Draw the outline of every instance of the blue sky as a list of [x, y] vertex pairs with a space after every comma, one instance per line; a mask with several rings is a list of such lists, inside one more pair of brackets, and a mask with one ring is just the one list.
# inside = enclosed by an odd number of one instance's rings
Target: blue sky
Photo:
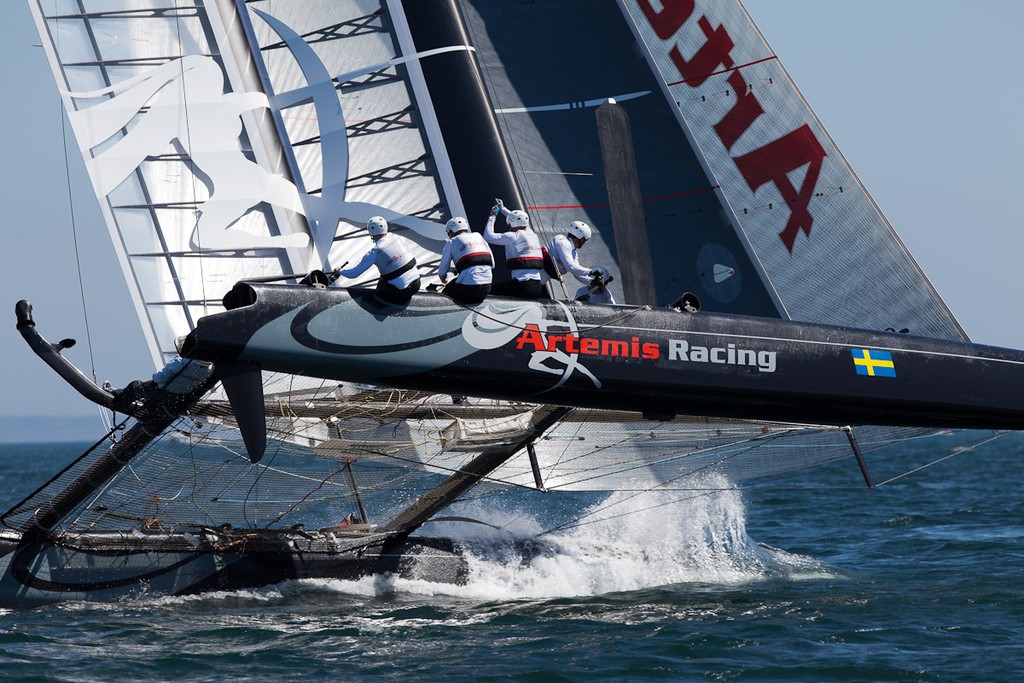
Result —
[[[1024, 178], [1024, 92], [1019, 83], [1019, 30], [1024, 24], [1024, 2], [1014, 0], [745, 0], [745, 5], [840, 148], [932, 282], [974, 341], [1024, 349], [1024, 322], [1017, 303], [1024, 288], [1024, 223], [1018, 205]], [[86, 372], [119, 385], [152, 372], [142, 335], [73, 139], [63, 140], [59, 97], [24, 0], [5, 0], [0, 35], [0, 67], [8, 94], [0, 114], [5, 166], [0, 192], [4, 214], [5, 247], [0, 252], [0, 286], [8, 316], [0, 328], [0, 415], [95, 416], [96, 411], [61, 381], [32, 354], [15, 329], [14, 303], [23, 297], [33, 302], [40, 331], [51, 340], [74, 336], [80, 345], [64, 353]], [[88, 332], [83, 311], [83, 288], [88, 312]], [[76, 237], [81, 283], [76, 264]]]

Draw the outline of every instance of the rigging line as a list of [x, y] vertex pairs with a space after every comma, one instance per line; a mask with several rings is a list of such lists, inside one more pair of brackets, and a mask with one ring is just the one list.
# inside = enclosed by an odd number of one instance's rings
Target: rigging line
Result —
[[[283, 451], [286, 445], [284, 441], [277, 440], [277, 447], [273, 452], [265, 454], [263, 461], [267, 464], [258, 471], [248, 489], [245, 496], [245, 501], [243, 505], [243, 519], [252, 526], [256, 527], [256, 519], [250, 519], [250, 510], [253, 505], [258, 508], [261, 503], [259, 497], [258, 488], [263, 482], [264, 476], [270, 476], [268, 473], [272, 471], [270, 466]], [[266, 528], [275, 522], [268, 519]], [[273, 481], [271, 480], [269, 487], [273, 490]], [[258, 517], [258, 512], [254, 509], [252, 513]], [[254, 504], [250, 505], [250, 500], [254, 500]]]
[[[432, 469], [448, 474], [462, 474], [466, 472], [463, 468], [465, 464], [455, 467], [436, 463], [436, 461], [427, 463], [411, 458], [378, 450], [371, 451], [373, 455], [384, 459], [395, 461], [409, 467], [410, 472], [402, 477], [406, 478], [417, 475], [420, 471]], [[487, 475], [481, 477], [479, 481], [535, 492], [536, 488], [532, 485], [520, 484]], [[463, 500], [465, 496], [461, 496], [456, 500]]]
[[[563, 462], [573, 442], [567, 441], [556, 459], [547, 468], [549, 477]], [[585, 419], [578, 422], [574, 435], [578, 437], [586, 424], [587, 424]], [[570, 461], [577, 459], [583, 456], [577, 456], [577, 458], [571, 458]]]
[[746, 67], [778, 59], [777, 55], [773, 55], [741, 64], [728, 67], [724, 69], [703, 74], [696, 75], [666, 84], [669, 87], [686, 83], [690, 81], [705, 80], [710, 77], [726, 73], [734, 72]]
[[[320, 489], [330, 478], [325, 479], [317, 478], [266, 465], [260, 468], [259, 474], [255, 475], [257, 480], [266, 476], [277, 475], [312, 482], [318, 482]], [[222, 492], [230, 489], [233, 485], [246, 477], [246, 472], [242, 471], [232, 480], [227, 482], [220, 488]], [[254, 488], [260, 483], [255, 480], [249, 487], [249, 491], [246, 495], [247, 506], [252, 497]], [[239, 459], [249, 460], [239, 452], [231, 451]], [[218, 441], [217, 445], [226, 448], [226, 444]], [[379, 454], [383, 456], [399, 459], [388, 454]], [[211, 436], [206, 441], [216, 440]], [[256, 504], [260, 504], [259, 498], [255, 499]], [[291, 434], [289, 431], [284, 434]], [[345, 485], [337, 484], [343, 487]]]
[[691, 491], [701, 491], [694, 495], [663, 502], [637, 510], [632, 510], [597, 519], [583, 521], [585, 517], [581, 517], [574, 523], [567, 523], [537, 534], [536, 537], [540, 537], [555, 531], [572, 529], [598, 523], [605, 522], [635, 514], [652, 510], [708, 496], [727, 491], [737, 491], [739, 487], [721, 487], [719, 488], [691, 489]]
[[268, 526], [277, 523], [286, 516], [301, 508], [306, 501], [315, 494], [322, 490], [335, 476], [339, 476], [343, 474], [345, 468], [339, 468], [330, 473], [317, 484], [317, 486], [308, 491], [287, 509], [278, 514], [276, 517], [268, 522]]
[[[6, 512], [0, 515], [0, 524], [13, 529], [7, 521], [8, 517], [25, 511], [21, 507], [34, 498], [46, 489], [99, 448], [109, 438], [110, 432], [95, 442], [80, 455], [67, 465], [56, 473], [49, 479], [20, 501], [16, 503]], [[113, 429], [119, 429], [132, 418], [127, 417], [117, 426]]]
[[880, 483], [876, 484], [875, 488], [888, 484], [909, 475], [931, 467], [937, 464], [967, 452], [972, 451], [980, 447], [1005, 436], [1008, 432], [1003, 432], [994, 435], [981, 441], [963, 447], [959, 447], [949, 454], [920, 466], [893, 477]]
[[[547, 477], [544, 482], [545, 488], [552, 475], [562, 463], [570, 447], [571, 442], [566, 442], [565, 445], [554, 462], [547, 467]], [[525, 510], [519, 514], [500, 526], [499, 529], [507, 531], [509, 526], [528, 516], [528, 514]], [[577, 424], [576, 435], [584, 428], [586, 421], [582, 420]], [[531, 487], [519, 485], [523, 489], [531, 489]], [[580, 455], [573, 459], [578, 459], [584, 456]], [[563, 419], [559, 424], [565, 424]]]
[[[183, 53], [179, 58], [179, 77], [181, 85], [182, 101], [184, 112], [185, 134], [188, 147], [188, 167], [191, 177], [190, 185], [193, 205], [197, 203], [195, 163], [192, 157], [192, 148], [190, 118], [187, 87], [185, 79]], [[197, 251], [200, 256], [198, 260], [200, 275], [201, 300], [203, 301], [203, 309], [204, 315], [209, 313], [207, 299], [204, 266], [205, 259], [201, 257], [202, 247], [202, 235], [198, 228], [200, 217], [197, 210], [193, 232], [195, 236]], [[174, 0], [175, 11], [175, 28], [177, 36], [178, 52], [182, 54], [181, 27], [181, 14], [179, 10], [179, 0]], [[192, 319], [188, 314], [188, 306], [183, 303], [186, 321]]]
[[[643, 305], [627, 311], [616, 317], [601, 323], [588, 326], [584, 329], [581, 327], [577, 334], [581, 337], [590, 332], [612, 325], [636, 315], [640, 310], [651, 310], [650, 305]], [[434, 293], [444, 296], [460, 307], [490, 321], [512, 328], [527, 331], [526, 327], [509, 323], [506, 321], [498, 319], [468, 305], [458, 301], [440, 291]], [[560, 321], [546, 321], [549, 322], [562, 322]]]
[[[501, 133], [507, 143], [506, 147], [515, 158], [518, 168], [525, 168], [514, 136], [507, 134], [508, 126], [504, 124], [503, 119], [495, 114], [491, 114]], [[480, 73], [480, 77], [485, 90], [485, 94], [494, 96], [492, 111], [503, 108], [497, 98], [499, 94], [497, 86], [489, 90], [483, 80], [483, 73], [491, 69], [490, 65], [485, 65], [482, 58], [481, 51], [477, 49], [474, 53]], [[535, 204], [534, 194], [530, 186], [529, 179], [523, 173], [522, 184], [523, 199], [527, 205]], [[470, 35], [473, 46], [480, 44], [477, 33], [473, 30], [471, 22], [464, 21], [465, 29]], [[520, 174], [513, 168], [514, 179], [518, 182]], [[504, 73], [504, 69], [495, 69], [495, 73]], [[538, 227], [531, 224], [531, 228]], [[516, 207], [522, 209], [526, 207]]]
[[[82, 525], [88, 529], [92, 529], [99, 525], [106, 516], [106, 512], [92, 519], [91, 524], [82, 522], [87, 513], [96, 511], [93, 504], [107, 496], [107, 492], [119, 486], [121, 482], [121, 475], [128, 471], [130, 477], [140, 481], [135, 469], [127, 462], [122, 469], [108, 479], [79, 504], [76, 515], [72, 517], [70, 512], [63, 522], [65, 528], [69, 529]], [[123, 500], [119, 505], [114, 506], [113, 511], [135, 504], [136, 500]], [[154, 439], [150, 444], [159, 444], [166, 436], [166, 432], [164, 435]], [[145, 493], [150, 494], [149, 490], [143, 485]]]
[[[696, 498], [700, 496], [689, 496], [668, 501], [637, 510], [632, 510], [606, 517], [584, 521], [588, 518], [617, 506], [631, 501], [643, 495], [652, 493], [674, 491], [678, 489], [665, 487], [675, 482], [688, 477], [694, 476], [707, 469], [718, 465], [739, 453], [735, 453], [715, 462], [685, 473], [656, 486], [643, 489], [613, 489], [614, 492], [631, 494], [622, 499], [608, 503], [590, 511], [568, 522], [555, 526], [536, 534], [538, 538], [555, 532], [627, 516], [678, 503]], [[733, 485], [728, 487], [700, 488], [691, 487], [683, 490], [690, 491], [703, 491], [701, 496], [723, 491], [740, 491], [742, 487]]]
[[[410, 466], [407, 474], [401, 477], [406, 478], [418, 475], [421, 470], [428, 471], [432, 469], [450, 475], [467, 473], [463, 468], [465, 464], [456, 467], [439, 464], [435, 461], [427, 463], [415, 459], [381, 451], [371, 451], [374, 456], [395, 461]], [[480, 481], [500, 484], [528, 490], [534, 490], [532, 486], [510, 483], [487, 475], [482, 477]]]
[[[253, 478], [244, 497], [243, 510], [243, 519], [254, 527], [256, 520], [250, 520], [249, 516], [252, 500], [258, 508], [260, 501], [258, 490], [264, 476], [271, 476], [267, 473], [278, 471], [271, 467], [271, 464], [281, 452], [285, 445], [284, 440], [276, 440], [277, 447], [272, 454], [268, 454], [264, 456], [263, 466], [257, 472]], [[241, 481], [247, 473], [240, 470], [234, 481]], [[266, 529], [280, 519], [278, 516], [277, 520], [268, 518]], [[289, 376], [289, 387], [293, 387], [294, 376]], [[264, 387], [272, 383], [272, 377], [264, 381]], [[279, 470], [289, 474], [286, 470]], [[326, 479], [320, 484], [326, 483]]]
[[[641, 198], [641, 203], [650, 203], [679, 198], [685, 198], [713, 191], [720, 189], [720, 185], [716, 184], [696, 189], [683, 191], [650, 197]], [[609, 201], [576, 205], [557, 205], [531, 206], [527, 207], [530, 211], [549, 210], [582, 209], [605, 207], [610, 207]]]
[[[66, 530], [80, 526], [81, 521], [86, 514], [94, 510], [94, 503], [101, 498], [105, 496], [107, 491], [114, 487], [120, 475], [125, 470], [121, 470], [117, 475], [107, 480], [103, 485], [96, 489], [74, 509], [70, 511], [66, 517], [61, 522], [61, 526]], [[94, 519], [92, 524], [83, 524], [88, 529], [92, 529], [99, 523], [100, 519]]]
[[[200, 493], [198, 483], [200, 475], [206, 470], [198, 461], [196, 454], [197, 447], [204, 446], [214, 439], [209, 435], [201, 436], [195, 440], [190, 433], [187, 444], [187, 452], [190, 456], [192, 473], [188, 480], [191, 481], [191, 487], [189, 495], [189, 501], [199, 510], [204, 514], [207, 520], [212, 516], [211, 511], [200, 501], [199, 494]], [[219, 495], [228, 489], [222, 487], [218, 493]], [[235, 457], [241, 457], [239, 453], [235, 453]], [[225, 445], [223, 449], [230, 451]], [[183, 475], [183, 482], [185, 479], [185, 475]]]
[[[625, 457], [621, 462], [615, 463], [618, 467], [613, 474], [620, 476], [628, 472], [667, 464], [680, 460], [716, 456], [718, 459], [652, 487], [637, 491], [643, 493], [661, 489], [681, 479], [698, 473], [708, 468], [717, 466], [733, 458], [745, 455], [761, 444], [751, 445], [764, 437], [757, 437], [732, 443], [712, 445], [683, 452], [666, 453], [650, 460], [635, 460]], [[570, 485], [579, 485], [589, 481], [601, 479], [609, 475], [605, 473], [599, 473], [565, 482], [560, 488]], [[738, 448], [734, 452], [722, 454], [715, 453], [725, 448]], [[627, 442], [625, 438], [617, 444], [611, 444], [601, 449], [613, 448]], [[583, 459], [586, 455], [580, 455], [574, 459]], [[784, 433], [776, 436], [785, 436]]]
[[[193, 483], [193, 488], [189, 498], [196, 506], [209, 516], [210, 512], [197, 501], [197, 491], [195, 484], [203, 473], [215, 469], [224, 470], [230, 462], [237, 460], [243, 460], [248, 461], [248, 457], [242, 454], [238, 450], [230, 448], [226, 442], [218, 439], [211, 434], [198, 436], [198, 443], [193, 439], [194, 435], [190, 431], [188, 441], [188, 451], [191, 455], [191, 462], [192, 474], [190, 478]], [[205, 465], [196, 458], [196, 447], [212, 443], [218, 448], [231, 453], [233, 457], [217, 465]], [[224, 480], [216, 491], [216, 497], [222, 496], [234, 486], [242, 482], [246, 478], [250, 471], [246, 469], [238, 469], [234, 476]], [[265, 470], [261, 469], [257, 477]]]
[[[771, 486], [753, 485], [745, 487], [736, 487], [736, 490], [779, 491], [863, 491], [865, 488], [862, 482], [855, 485], [815, 486]], [[783, 474], [778, 478], [793, 476], [793, 472]]]
[[[902, 460], [906, 457], [898, 453], [893, 453], [883, 449], [882, 453], [873, 454], [872, 463], [889, 463], [894, 460]], [[956, 446], [957, 452], [969, 450], [1004, 436], [1007, 432], [992, 432], [993, 436], [983, 438], [976, 442], [962, 446]], [[885, 444], [890, 447], [893, 443], [902, 443], [921, 438], [932, 438], [936, 434], [929, 434], [917, 437], [906, 438]], [[917, 469], [922, 469], [930, 466], [935, 463], [929, 463]], [[893, 478], [898, 478], [910, 473], [908, 472]], [[877, 448], [869, 452], [874, 453]]]
[[[569, 522], [544, 531], [538, 537], [556, 531], [573, 528], [650, 510], [691, 499], [697, 497], [682, 498], [657, 504], [641, 510], [633, 510], [608, 517], [586, 521], [582, 521], [587, 517], [632, 499], [642, 494], [654, 491], [656, 487], [645, 491], [639, 491], [634, 495], [601, 508], [579, 518], [573, 522]], [[1006, 433], [1001, 433], [967, 446], [960, 447], [954, 452], [937, 460], [899, 475], [879, 484], [886, 484], [966, 452], [974, 450], [1004, 436]], [[853, 490], [861, 487], [837, 486], [803, 487], [767, 487], [757, 486], [757, 490]], [[707, 495], [715, 491], [741, 490], [743, 487], [724, 487], [716, 489], [699, 489], [707, 492], [701, 495]]]
[[[718, 460], [710, 462], [701, 467], [682, 473], [678, 476], [643, 490], [638, 490], [632, 494], [620, 500], [612, 502], [574, 520], [577, 524], [569, 522], [551, 528], [537, 535], [538, 537], [567, 528], [571, 528], [593, 522], [580, 522], [580, 520], [632, 500], [642, 495], [658, 491], [660, 489], [664, 491], [664, 487], [680, 480], [697, 475], [709, 469], [716, 467], [725, 462], [749, 451], [749, 449], [726, 454]], [[778, 439], [782, 434], [766, 436], [762, 442], [766, 443]], [[677, 500], [654, 506], [651, 509], [687, 499], [677, 499]], [[637, 511], [632, 511], [604, 519], [610, 519], [632, 513]], [[758, 441], [760, 439], [754, 438], [747, 441], [747, 443]], [[710, 448], [708, 452], [713, 452], [716, 448]], [[720, 488], [718, 490], [732, 490]]]
[[[87, 344], [93, 381], [95, 384], [97, 379], [88, 310], [84, 287], [77, 230], [76, 216], [71, 181], [67, 139], [67, 133], [64, 121], [64, 107], [62, 101], [59, 106], [67, 192], [76, 263], [80, 294], [86, 333]], [[57, 21], [56, 32], [57, 51], [60, 52], [60, 20], [58, 16]]]

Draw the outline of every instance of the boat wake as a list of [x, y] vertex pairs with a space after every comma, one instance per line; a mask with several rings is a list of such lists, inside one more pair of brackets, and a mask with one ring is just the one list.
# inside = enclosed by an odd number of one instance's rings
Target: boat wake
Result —
[[158, 602], [210, 602], [223, 605], [301, 600], [329, 594], [340, 600], [444, 598], [477, 602], [586, 597], [683, 585], [731, 587], [768, 581], [834, 579], [841, 574], [824, 562], [761, 544], [747, 535], [745, 507], [740, 492], [723, 479], [707, 478], [692, 492], [630, 494], [618, 493], [590, 506], [573, 527], [545, 534], [537, 515], [525, 508], [497, 509], [490, 501], [461, 506], [460, 512], [485, 524], [440, 523], [436, 530], [454, 538], [464, 548], [469, 570], [467, 583], [460, 585], [389, 576], [374, 576], [356, 580], [306, 579], [258, 589], [210, 593], [182, 598], [159, 598]]
[[[776, 579], [834, 577], [836, 572], [820, 561], [761, 545], [747, 534], [745, 509], [740, 492], [723, 479], [709, 478], [690, 494], [678, 492], [636, 495], [617, 493], [593, 506], [576, 526], [537, 538], [536, 554], [514, 561], [508, 542], [491, 545], [465, 540], [469, 552], [469, 583], [454, 589], [459, 595], [496, 599], [576, 597], [653, 588], [676, 584], [734, 585]], [[528, 527], [531, 517], [517, 519], [518, 527]]]

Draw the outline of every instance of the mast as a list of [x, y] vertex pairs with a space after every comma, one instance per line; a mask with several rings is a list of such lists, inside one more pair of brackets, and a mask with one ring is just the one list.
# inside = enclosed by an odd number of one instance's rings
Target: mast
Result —
[[[422, 61], [420, 65], [458, 186], [460, 198], [470, 224], [477, 232], [482, 232], [482, 223], [497, 197], [503, 199], [506, 205], [513, 208], [525, 208], [525, 202], [517, 182], [473, 51], [465, 50], [439, 54]], [[404, 0], [401, 4], [404, 13], [394, 12], [392, 19], [397, 22], [405, 20], [418, 53], [454, 45], [471, 45], [456, 0]], [[507, 267], [502, 259], [495, 259], [495, 280], [508, 277]]]

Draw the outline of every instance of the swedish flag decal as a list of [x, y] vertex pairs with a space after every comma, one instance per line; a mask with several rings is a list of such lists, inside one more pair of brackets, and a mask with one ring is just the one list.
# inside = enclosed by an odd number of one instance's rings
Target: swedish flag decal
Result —
[[856, 348], [851, 350], [856, 371], [858, 375], [881, 377], [896, 377], [895, 366], [890, 352], [885, 351]]

